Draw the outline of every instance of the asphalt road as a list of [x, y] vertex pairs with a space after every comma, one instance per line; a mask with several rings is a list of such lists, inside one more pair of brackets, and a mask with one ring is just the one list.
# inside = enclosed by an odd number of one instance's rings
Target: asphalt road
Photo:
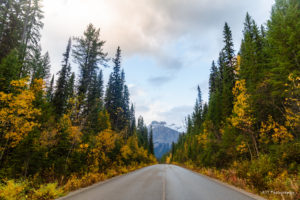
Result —
[[215, 181], [186, 169], [172, 165], [156, 165], [147, 167], [117, 178], [93, 186], [89, 188], [77, 191], [63, 198], [65, 200], [247, 200], [260, 199], [254, 196], [250, 197], [248, 193], [241, 191]]

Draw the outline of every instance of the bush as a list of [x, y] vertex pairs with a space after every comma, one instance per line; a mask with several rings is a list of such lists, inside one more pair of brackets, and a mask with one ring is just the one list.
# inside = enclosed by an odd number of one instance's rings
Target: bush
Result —
[[32, 199], [41, 200], [46, 200], [55, 199], [64, 195], [64, 192], [62, 188], [57, 187], [57, 183], [48, 183], [50, 184], [45, 184], [40, 186], [38, 189], [34, 190], [32, 195]]
[[21, 200], [25, 200], [26, 198], [25, 189], [27, 186], [28, 185], [24, 182], [15, 182], [14, 180], [10, 180], [5, 183], [7, 184], [4, 184], [0, 185], [0, 199], [3, 200], [17, 200], [15, 199]]
[[248, 184], [254, 187], [259, 191], [262, 191], [268, 188], [268, 183], [273, 177], [276, 173], [276, 169], [269, 156], [265, 155], [260, 155], [257, 159], [250, 161], [244, 161], [238, 165], [237, 166], [238, 175], [243, 178], [247, 180]]

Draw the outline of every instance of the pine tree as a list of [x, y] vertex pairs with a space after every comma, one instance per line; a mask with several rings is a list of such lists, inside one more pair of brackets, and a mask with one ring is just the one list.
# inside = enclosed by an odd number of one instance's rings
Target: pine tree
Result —
[[125, 76], [124, 71], [121, 71], [121, 50], [118, 46], [115, 58], [113, 59], [114, 65], [113, 72], [111, 73], [107, 87], [105, 99], [105, 107], [108, 112], [110, 116], [112, 127], [112, 129], [118, 131], [122, 130], [127, 126], [128, 128], [129, 118], [129, 94], [127, 86], [124, 85], [125, 80]]
[[194, 109], [193, 116], [193, 125], [195, 126], [193, 126], [196, 132], [198, 132], [199, 131], [202, 124], [202, 117], [203, 107], [202, 103], [203, 105], [201, 90], [199, 85], [197, 88], [197, 91], [198, 93]]
[[300, 75], [299, 69], [300, 69], [300, 21], [300, 5], [299, 0], [277, 0], [273, 7], [270, 20], [267, 23], [267, 39], [268, 45], [266, 49], [266, 52], [269, 58], [269, 62], [270, 70], [268, 83], [270, 83], [271, 91], [271, 98], [269, 102], [272, 104], [273, 110], [269, 110], [271, 115], [275, 118], [274, 120], [282, 123], [284, 119], [280, 113], [284, 110], [283, 105], [284, 100], [288, 97], [287, 93], [282, 91], [286, 89], [285, 85], [290, 82], [289, 80], [289, 76], [299, 77]]
[[88, 104], [88, 94], [96, 74], [100, 64], [105, 66], [107, 61], [107, 53], [104, 53], [103, 50], [104, 41], [100, 40], [100, 29], [95, 29], [91, 23], [87, 28], [88, 29], [84, 32], [84, 36], [79, 38], [75, 38], [76, 43], [74, 46], [73, 53], [74, 59], [79, 66], [80, 70], [80, 73], [78, 89], [79, 107], [80, 113], [82, 118], [85, 118], [88, 114], [89, 110], [87, 108], [93, 106]]
[[68, 84], [70, 79], [71, 73], [71, 68], [69, 58], [70, 60], [71, 44], [71, 39], [69, 39], [66, 51], [63, 55], [63, 59], [62, 66], [61, 70], [58, 73], [59, 76], [56, 83], [56, 88], [53, 101], [53, 104], [55, 108], [55, 112], [59, 119], [62, 115], [62, 114], [66, 113], [67, 105], [69, 97], [68, 90], [69, 85]]
[[18, 55], [16, 51], [12, 51], [6, 58], [2, 59], [0, 66], [0, 91], [7, 92], [11, 91], [10, 90], [10, 85], [11, 81], [20, 79], [19, 78], [19, 72], [21, 69], [21, 63], [19, 59]]
[[154, 150], [153, 135], [153, 130], [151, 125], [150, 129], [149, 144], [149, 153], [153, 155], [154, 155]]
[[29, 61], [31, 68], [31, 83], [33, 83], [35, 79], [42, 79], [46, 81], [47, 81], [50, 75], [50, 60], [48, 52], [44, 55], [41, 55], [41, 47], [35, 49], [30, 61]]
[[218, 70], [217, 66], [216, 66], [214, 61], [213, 60], [210, 73], [209, 84], [209, 96], [211, 96], [218, 88], [217, 89], [218, 74]]
[[270, 94], [261, 86], [267, 77], [264, 76], [266, 70], [268, 69], [266, 56], [263, 49], [264, 48], [263, 37], [254, 21], [247, 12], [245, 20], [243, 34], [244, 32], [244, 37], [242, 41], [240, 52], [241, 61], [239, 74], [240, 78], [245, 80], [248, 93], [250, 94], [250, 100], [251, 106], [255, 111], [257, 120], [261, 120], [266, 119], [267, 116], [264, 108], [269, 106], [265, 104], [265, 100], [269, 98]]
[[47, 98], [48, 102], [52, 102], [53, 100], [54, 93], [53, 95], [54, 91], [54, 75], [53, 75], [50, 82], [49, 87], [47, 89]]
[[144, 147], [144, 149], [148, 149], [149, 148], [148, 131], [148, 130], [145, 124], [144, 125], [144, 121], [143, 117], [140, 116], [138, 119], [137, 131], [138, 141], [140, 146]]
[[100, 130], [98, 126], [99, 116], [100, 111], [104, 108], [102, 108], [103, 102], [103, 77], [102, 72], [100, 69], [99, 75], [94, 75], [93, 78], [92, 82], [90, 85], [87, 96], [87, 109], [88, 111], [87, 116], [87, 120], [85, 125], [87, 132], [97, 134]]
[[135, 105], [131, 104], [130, 111], [129, 127], [129, 137], [135, 135], [136, 133], [136, 124], [135, 111], [134, 106]]
[[19, 72], [19, 77], [26, 77], [31, 70], [31, 66], [29, 60], [33, 58], [39, 45], [40, 37], [40, 31], [44, 24], [40, 21], [43, 17], [43, 13], [41, 10], [40, 0], [25, 0], [21, 1], [9, 0], [1, 3], [0, 14], [1, 25], [0, 26], [0, 61], [8, 55], [13, 50], [17, 50], [18, 56], [21, 63], [22, 68]]
[[223, 51], [223, 55], [222, 62], [220, 68], [222, 65], [222, 72], [221, 70], [222, 76], [222, 117], [224, 121], [231, 114], [233, 106], [233, 97], [232, 90], [234, 86], [235, 82], [235, 74], [234, 72], [236, 63], [234, 58], [235, 58], [233, 46], [232, 35], [231, 31], [227, 23], [225, 23], [223, 34], [224, 36], [224, 41], [225, 45], [222, 51]]

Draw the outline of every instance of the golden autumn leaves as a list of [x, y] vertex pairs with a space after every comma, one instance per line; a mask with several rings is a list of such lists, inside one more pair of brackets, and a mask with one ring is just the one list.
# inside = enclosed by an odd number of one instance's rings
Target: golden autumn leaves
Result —
[[[295, 96], [295, 91], [300, 89], [299, 82], [299, 77], [294, 78], [291, 74], [289, 78], [290, 84], [285, 85], [287, 88], [286, 92], [290, 91], [290, 98], [286, 98], [284, 110], [286, 122], [282, 125], [274, 121], [273, 117], [269, 115], [268, 120], [261, 123], [259, 134], [259, 143], [267, 144], [271, 142], [276, 143], [286, 143], [293, 140], [294, 137], [290, 130], [294, 130], [299, 127], [300, 115], [299, 109], [300, 101], [298, 98], [292, 97]], [[253, 115], [253, 111], [251, 109], [249, 99], [249, 94], [247, 93], [245, 80], [237, 80], [233, 92], [235, 98], [232, 117], [230, 119], [231, 124], [235, 127], [252, 136], [254, 128], [255, 119]], [[246, 152], [246, 143], [244, 140], [236, 149], [242, 153]], [[256, 137], [252, 137], [254, 141], [252, 142], [256, 144]], [[299, 108], [297, 109], [292, 109], [292, 106]]]
[[4, 145], [0, 149], [1, 155], [0, 160], [1, 160], [5, 150], [9, 147], [14, 147], [31, 131], [36, 127], [41, 126], [36, 122], [35, 118], [41, 114], [41, 110], [34, 107], [33, 103], [36, 97], [36, 94], [43, 91], [44, 85], [44, 81], [39, 79], [34, 81], [32, 85], [29, 84], [29, 78], [25, 78], [15, 81], [11, 81], [11, 93], [0, 92], [0, 131], [2, 134], [1, 138], [2, 138]]

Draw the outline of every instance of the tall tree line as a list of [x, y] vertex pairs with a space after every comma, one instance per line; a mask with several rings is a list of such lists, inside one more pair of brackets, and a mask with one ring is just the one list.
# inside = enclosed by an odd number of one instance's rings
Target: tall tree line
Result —
[[[130, 100], [130, 95], [125, 79], [125, 73], [121, 66], [121, 50], [118, 46], [116, 55], [113, 61], [113, 70], [105, 90], [103, 75], [103, 70], [111, 65], [108, 55], [103, 49], [105, 42], [101, 39], [100, 30], [92, 25], [88, 25], [82, 36], [67, 40], [66, 49], [62, 56], [61, 68], [55, 76], [50, 74], [50, 60], [48, 52], [43, 55], [40, 43], [43, 13], [41, 9], [41, 0], [9, 0], [0, 2], [0, 81], [0, 179], [13, 179], [39, 177], [35, 180], [38, 184], [59, 180], [65, 183], [71, 175], [83, 176], [88, 173], [104, 173], [113, 168], [117, 169], [123, 166], [152, 163], [156, 161], [149, 151], [148, 146], [140, 144], [137, 131], [134, 107]], [[72, 66], [78, 66], [79, 74], [72, 72]]]
[[265, 26], [258, 26], [251, 16], [247, 13], [245, 18], [242, 43], [239, 52], [235, 54], [231, 31], [229, 25], [225, 23], [223, 34], [224, 47], [220, 51], [218, 60], [212, 62], [211, 71], [209, 79], [209, 99], [207, 105], [202, 103], [200, 88], [198, 88], [198, 95], [193, 114], [186, 119], [187, 129], [185, 134], [181, 135], [177, 143], [173, 145], [172, 151], [166, 157], [175, 162], [184, 163], [188, 162], [200, 167], [212, 167], [220, 169], [237, 168], [241, 177], [246, 179], [248, 183], [259, 190], [272, 189], [273, 185], [271, 180], [275, 180], [285, 169], [293, 178], [299, 171], [300, 160], [299, 141], [300, 137], [299, 82], [300, 72], [299, 59], [300, 31], [299, 27], [300, 21], [300, 2], [296, 0], [277, 0], [272, 9], [271, 16]]

